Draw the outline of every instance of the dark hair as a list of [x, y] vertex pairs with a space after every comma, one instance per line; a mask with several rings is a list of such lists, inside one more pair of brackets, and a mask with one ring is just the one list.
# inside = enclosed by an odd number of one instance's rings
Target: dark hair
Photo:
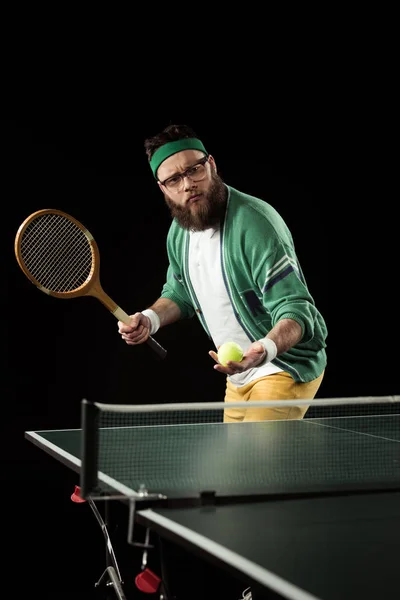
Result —
[[160, 133], [146, 139], [144, 143], [145, 151], [149, 161], [150, 161], [153, 155], [158, 148], [169, 142], [187, 138], [197, 138], [196, 134], [192, 128], [186, 125], [179, 125], [173, 124], [168, 126]]

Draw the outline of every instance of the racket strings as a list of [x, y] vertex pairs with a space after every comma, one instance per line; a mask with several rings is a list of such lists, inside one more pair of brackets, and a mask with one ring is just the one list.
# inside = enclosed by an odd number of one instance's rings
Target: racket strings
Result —
[[37, 218], [27, 226], [21, 241], [21, 256], [27, 269], [40, 285], [53, 292], [66, 292], [75, 290], [85, 283], [91, 274], [93, 259], [92, 248], [86, 233], [72, 221], [62, 215], [56, 214], [46, 214]]

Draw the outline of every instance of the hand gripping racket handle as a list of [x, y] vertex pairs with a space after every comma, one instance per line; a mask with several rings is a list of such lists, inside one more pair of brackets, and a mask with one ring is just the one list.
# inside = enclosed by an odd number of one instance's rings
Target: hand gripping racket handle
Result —
[[[146, 343], [158, 354], [161, 359], [165, 358], [167, 352], [155, 339], [150, 336], [147, 340]], [[118, 306], [117, 309], [113, 311], [114, 316], [119, 320], [125, 323], [125, 324], [129, 324], [130, 320], [129, 316]]]

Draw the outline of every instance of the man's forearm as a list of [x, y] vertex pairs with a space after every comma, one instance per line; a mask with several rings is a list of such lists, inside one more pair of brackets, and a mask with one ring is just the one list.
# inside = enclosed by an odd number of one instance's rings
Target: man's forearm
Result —
[[302, 336], [302, 330], [300, 324], [292, 319], [283, 319], [278, 322], [268, 334], [266, 338], [272, 339], [276, 346], [277, 350], [277, 354], [281, 354], [287, 351], [297, 343], [299, 342]]
[[154, 311], [157, 314], [160, 321], [160, 327], [162, 327], [173, 323], [179, 320], [181, 316], [181, 311], [177, 304], [171, 300], [167, 298], [159, 298], [149, 309]]

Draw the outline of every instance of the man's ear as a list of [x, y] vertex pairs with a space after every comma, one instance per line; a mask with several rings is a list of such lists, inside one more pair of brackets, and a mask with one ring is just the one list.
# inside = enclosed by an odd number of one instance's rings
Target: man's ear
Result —
[[212, 155], [209, 155], [208, 158], [208, 160], [213, 169], [217, 172], [217, 168], [216, 163]]

